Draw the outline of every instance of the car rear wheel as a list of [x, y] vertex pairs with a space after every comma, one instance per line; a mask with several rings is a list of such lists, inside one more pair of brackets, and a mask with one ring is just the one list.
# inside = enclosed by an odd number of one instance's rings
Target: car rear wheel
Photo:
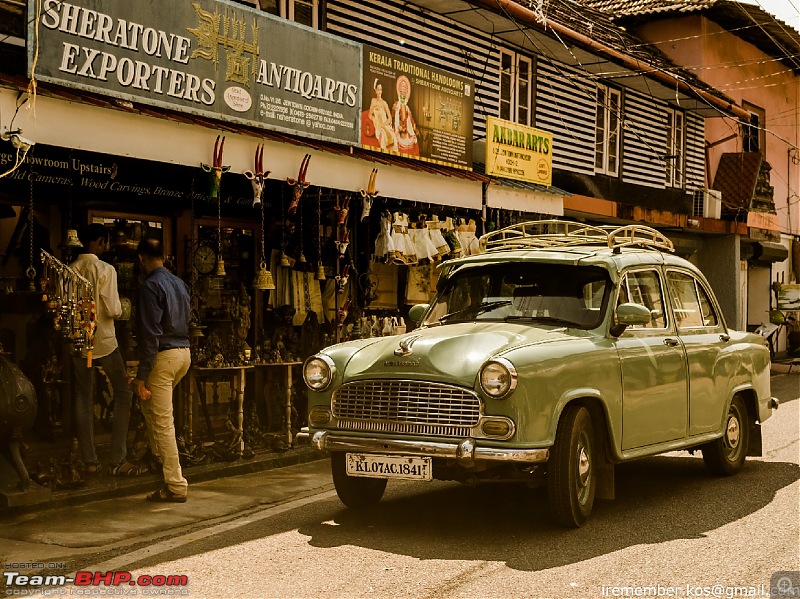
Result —
[[702, 453], [706, 467], [714, 474], [728, 476], [736, 474], [744, 464], [748, 449], [750, 425], [751, 425], [749, 414], [742, 398], [737, 395], [732, 400], [726, 420], [724, 433], [722, 437], [703, 446]]
[[349, 476], [346, 471], [346, 454], [342, 452], [331, 452], [331, 468], [335, 488], [342, 503], [351, 508], [363, 508], [377, 504], [384, 494], [387, 483], [387, 479], [376, 478], [356, 477]]
[[570, 405], [563, 411], [558, 427], [556, 437], [547, 466], [547, 484], [550, 507], [554, 519], [560, 524], [567, 527], [580, 527], [586, 522], [592, 510], [596, 488], [596, 451], [594, 430], [588, 409], [578, 405]]

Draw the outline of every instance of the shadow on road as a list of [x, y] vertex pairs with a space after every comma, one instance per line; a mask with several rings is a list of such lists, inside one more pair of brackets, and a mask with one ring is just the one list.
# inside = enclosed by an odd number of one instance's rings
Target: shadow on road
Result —
[[516, 570], [535, 571], [572, 564], [635, 545], [701, 537], [713, 530], [744, 517], [768, 505], [777, 492], [800, 478], [800, 466], [790, 463], [750, 462], [740, 474], [731, 478], [713, 478], [707, 474], [701, 459], [694, 457], [657, 457], [618, 466], [617, 475], [617, 500], [597, 502], [590, 522], [580, 530], [569, 530], [556, 527], [549, 518], [545, 489], [530, 490], [506, 485], [485, 486], [474, 489], [458, 486], [427, 488], [424, 483], [404, 486], [403, 492], [392, 492], [391, 482], [386, 497], [378, 506], [361, 512], [343, 508], [335, 517], [335, 526], [322, 522], [300, 526], [299, 532], [310, 537], [309, 543], [316, 547], [358, 546], [423, 559], [445, 559], [502, 561]]

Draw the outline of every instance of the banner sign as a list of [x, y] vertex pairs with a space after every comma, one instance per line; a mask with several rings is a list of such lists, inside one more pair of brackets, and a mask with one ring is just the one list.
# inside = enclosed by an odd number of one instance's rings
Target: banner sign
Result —
[[[66, 206], [70, 198], [76, 206], [89, 206], [133, 213], [163, 214], [194, 204], [196, 217], [217, 217], [218, 208], [217, 201], [208, 197], [208, 175], [197, 166], [191, 167], [53, 146], [37, 143], [28, 153], [20, 166], [5, 178], [0, 186], [0, 200], [14, 200], [30, 197], [32, 187], [36, 206], [51, 204]], [[241, 173], [227, 172], [222, 175], [222, 215], [253, 219], [258, 216], [258, 209], [252, 207], [253, 195], [251, 183]], [[16, 163], [16, 153], [8, 148], [9, 144], [0, 144], [0, 172], [6, 171]], [[285, 181], [270, 179], [270, 185], [286, 185]]]
[[241, 5], [219, 0], [196, 0], [192, 2], [121, 2], [117, 0], [28, 0], [28, 15], [34, 15], [28, 30], [28, 73], [37, 79], [110, 96], [237, 123], [353, 145], [358, 144], [361, 83], [361, 45]]
[[551, 133], [487, 115], [486, 120], [486, 174], [517, 180], [532, 182], [547, 186], [552, 185], [552, 157], [553, 137]]
[[472, 149], [474, 86], [472, 81], [416, 61], [365, 45], [363, 61], [363, 82], [360, 142], [363, 148], [390, 153], [468, 170], [472, 168]]

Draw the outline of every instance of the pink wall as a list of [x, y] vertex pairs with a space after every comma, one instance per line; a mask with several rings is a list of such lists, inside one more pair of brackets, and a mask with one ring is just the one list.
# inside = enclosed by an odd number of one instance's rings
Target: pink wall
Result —
[[[800, 164], [792, 164], [791, 155], [800, 163], [800, 151], [790, 149], [800, 147], [800, 78], [785, 65], [707, 19], [698, 14], [642, 25], [640, 32], [644, 38], [654, 43], [677, 64], [682, 65], [701, 79], [733, 99], [741, 106], [744, 101], [766, 110], [766, 159], [772, 167], [771, 184], [774, 188], [774, 197], [782, 232], [800, 235]], [[706, 140], [711, 144], [736, 132], [737, 138], [710, 148], [708, 166], [712, 182], [721, 153], [742, 151], [739, 129], [733, 118], [714, 118], [706, 120]]]

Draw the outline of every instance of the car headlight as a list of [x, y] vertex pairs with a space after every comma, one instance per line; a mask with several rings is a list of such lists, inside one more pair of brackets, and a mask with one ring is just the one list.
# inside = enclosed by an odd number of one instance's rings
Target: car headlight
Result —
[[330, 385], [336, 372], [335, 364], [331, 358], [325, 355], [318, 354], [310, 357], [304, 362], [303, 373], [304, 381], [309, 388], [315, 391], [322, 391]]
[[511, 362], [504, 358], [496, 358], [485, 363], [481, 370], [479, 379], [482, 390], [488, 396], [495, 399], [501, 399], [511, 394], [517, 386], [517, 374], [516, 370]]

